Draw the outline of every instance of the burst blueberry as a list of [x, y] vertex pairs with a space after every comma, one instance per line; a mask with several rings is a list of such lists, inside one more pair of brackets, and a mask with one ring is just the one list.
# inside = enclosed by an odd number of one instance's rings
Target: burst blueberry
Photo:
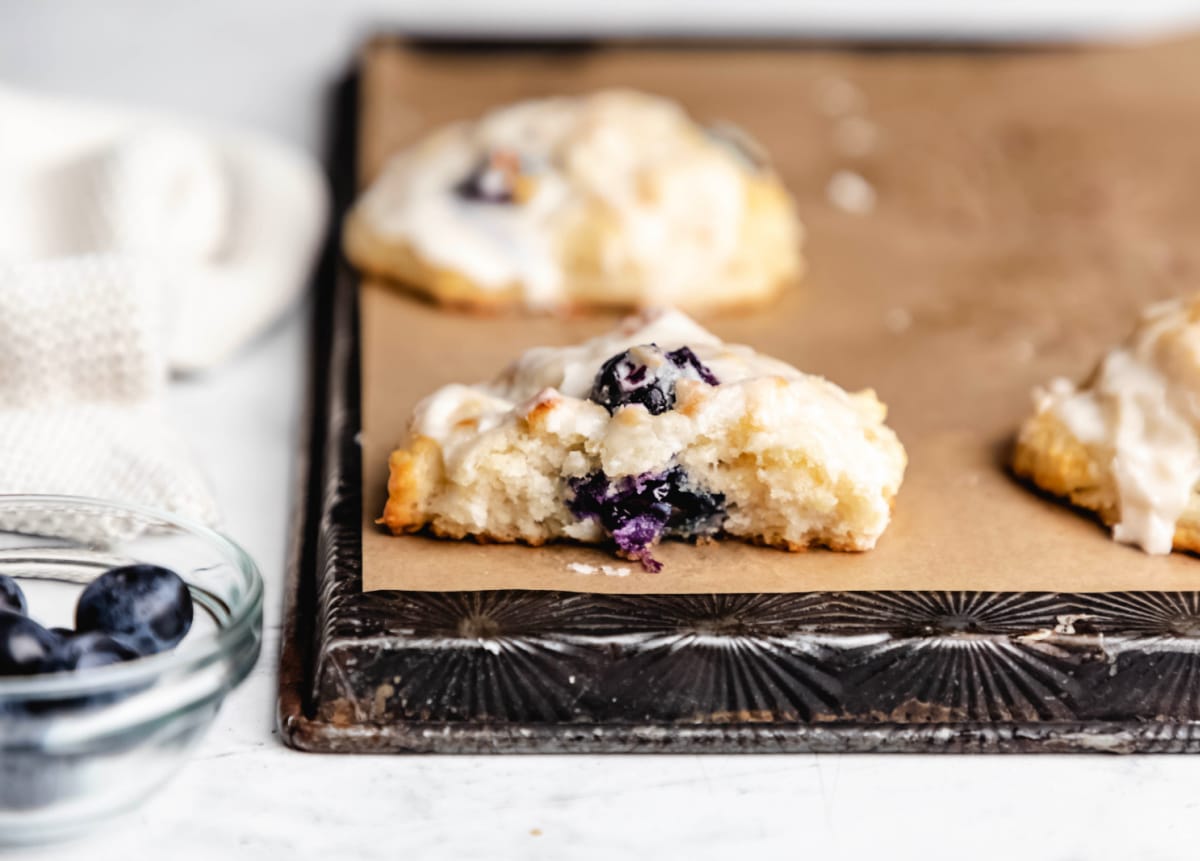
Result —
[[7, 610], [22, 615], [26, 615], [28, 610], [26, 598], [18, 583], [14, 578], [7, 575], [0, 575], [0, 610]]
[[720, 531], [726, 515], [724, 495], [710, 492], [691, 481], [683, 467], [674, 466], [665, 472], [610, 478], [601, 471], [569, 481], [572, 497], [567, 504], [577, 518], [595, 520], [611, 536], [621, 555], [640, 562], [648, 571], [659, 571], [662, 565], [653, 558], [651, 548], [664, 536], [690, 538], [713, 535]]
[[153, 654], [172, 648], [179, 643], [190, 628], [193, 618], [193, 603], [185, 582], [174, 572], [160, 566], [141, 564], [112, 569], [95, 579], [81, 594], [76, 612], [76, 628], [80, 633], [101, 632], [127, 644], [142, 654]]
[[0, 676], [29, 675], [53, 671], [56, 667], [55, 650], [59, 641], [57, 637], [28, 617], [6, 610], [0, 610]]
[[674, 408], [676, 401], [676, 386], [679, 379], [694, 379], [713, 386], [720, 384], [717, 378], [698, 358], [691, 349], [685, 346], [666, 353], [654, 343], [631, 348], [608, 359], [597, 374], [589, 398], [614, 414], [619, 407], [638, 403], [654, 416]]

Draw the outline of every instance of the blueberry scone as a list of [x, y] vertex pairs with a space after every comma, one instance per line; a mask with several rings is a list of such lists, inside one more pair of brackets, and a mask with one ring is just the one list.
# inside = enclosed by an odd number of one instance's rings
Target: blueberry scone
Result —
[[1200, 398], [1200, 296], [1152, 305], [1143, 314], [1131, 336], [1105, 356], [1087, 380], [1079, 387], [1062, 378], [1035, 392], [1036, 411], [1021, 428], [1014, 452], [1014, 471], [1044, 489], [1096, 514], [1111, 528], [1114, 540], [1139, 546], [1150, 554], [1167, 554], [1173, 549], [1200, 552]]
[[849, 551], [871, 550], [886, 527], [906, 465], [906, 452], [884, 420], [886, 409], [871, 390], [853, 393], [745, 347], [725, 344], [679, 311], [653, 311], [625, 320], [615, 331], [573, 347], [530, 349], [490, 384], [444, 386], [416, 406], [407, 444], [390, 455], [389, 497], [381, 522], [397, 534], [426, 529], [439, 536], [539, 545], [558, 538], [613, 545], [618, 553], [657, 571], [651, 550], [664, 537], [706, 539], [724, 535], [795, 551], [817, 546]]
[[538, 310], [669, 305], [691, 309], [754, 304], [768, 300], [799, 275], [801, 230], [789, 196], [756, 145], [732, 126], [702, 128], [672, 101], [632, 91], [618, 90], [522, 102], [443, 128], [392, 158], [349, 213], [343, 234], [346, 254], [359, 269], [403, 284], [444, 303], [484, 309], [516, 305]]

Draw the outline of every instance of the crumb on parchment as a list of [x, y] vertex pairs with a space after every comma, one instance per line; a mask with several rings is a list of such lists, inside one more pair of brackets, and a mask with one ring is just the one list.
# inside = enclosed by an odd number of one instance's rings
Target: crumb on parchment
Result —
[[838, 170], [831, 177], [827, 187], [827, 196], [830, 203], [840, 210], [853, 214], [867, 214], [875, 208], [876, 194], [874, 187], [862, 176], [850, 170]]
[[567, 563], [567, 569], [582, 575], [591, 575], [599, 573], [608, 576], [623, 577], [631, 575], [632, 568], [624, 566], [601, 565], [597, 566], [578, 562]]

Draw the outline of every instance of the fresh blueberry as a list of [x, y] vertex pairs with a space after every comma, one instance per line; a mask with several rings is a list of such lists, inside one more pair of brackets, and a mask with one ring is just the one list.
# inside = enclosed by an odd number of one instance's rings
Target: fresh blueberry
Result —
[[724, 495], [707, 491], [692, 482], [683, 467], [675, 466], [665, 472], [610, 478], [601, 471], [569, 481], [573, 496], [568, 505], [575, 517], [596, 520], [612, 538], [622, 556], [639, 561], [646, 570], [659, 571], [662, 565], [652, 557], [651, 548], [664, 536], [689, 538], [716, 534], [721, 529], [726, 515]]
[[27, 614], [28, 606], [25, 596], [18, 583], [14, 578], [6, 575], [0, 575], [0, 610], [7, 610], [22, 615]]
[[715, 375], [698, 359], [690, 348], [684, 346], [670, 352], [664, 352], [654, 343], [629, 349], [608, 359], [597, 373], [589, 398], [605, 407], [612, 414], [623, 405], [640, 404], [652, 414], [657, 415], [674, 408], [676, 400], [676, 385], [679, 379], [695, 379], [714, 386], [720, 384]]
[[76, 611], [76, 628], [81, 633], [96, 631], [107, 634], [131, 646], [143, 655], [158, 653], [174, 647], [184, 638], [193, 621], [193, 604], [185, 582], [174, 572], [162, 567], [148, 564], [138, 564], [109, 570], [94, 580], [80, 596]]
[[54, 652], [55, 662], [59, 670], [84, 670], [128, 661], [140, 657], [139, 653], [124, 643], [104, 633], [93, 631], [62, 638]]
[[55, 652], [59, 639], [33, 620], [25, 616], [6, 610], [0, 610], [0, 676], [29, 675], [52, 671], [56, 668]]

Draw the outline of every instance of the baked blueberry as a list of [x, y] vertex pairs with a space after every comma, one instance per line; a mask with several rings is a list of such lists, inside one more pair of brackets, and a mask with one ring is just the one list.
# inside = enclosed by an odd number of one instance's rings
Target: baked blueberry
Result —
[[666, 354], [671, 363], [680, 370], [681, 376], [685, 378], [698, 379], [712, 386], [719, 385], [719, 381], [709, 368], [703, 364], [688, 346], [683, 346]]
[[606, 408], [610, 414], [626, 404], [641, 404], [653, 415], [661, 414], [672, 408], [675, 401], [673, 380], [665, 379], [667, 375], [659, 372], [666, 369], [661, 363], [657, 369], [647, 363], [657, 358], [651, 351], [657, 351], [657, 347], [651, 346], [624, 351], [606, 361], [596, 376], [589, 398]]
[[596, 520], [611, 537], [623, 556], [639, 561], [647, 570], [656, 571], [662, 567], [651, 555], [651, 548], [664, 536], [689, 538], [713, 535], [720, 531], [725, 516], [724, 495], [708, 492], [691, 481], [683, 467], [675, 466], [663, 473], [653, 473], [609, 479], [602, 471], [569, 481], [573, 496], [568, 505], [575, 517]]
[[113, 569], [96, 578], [81, 594], [76, 611], [76, 628], [80, 633], [101, 632], [120, 640], [144, 655], [158, 653], [174, 647], [184, 638], [193, 620], [193, 603], [185, 582], [174, 571], [147, 563]]
[[520, 157], [516, 154], [505, 150], [497, 150], [482, 160], [455, 186], [455, 193], [464, 200], [472, 202], [496, 204], [511, 204], [520, 201], [522, 189], [522, 165]]
[[27, 614], [28, 606], [25, 596], [18, 583], [14, 578], [6, 575], [0, 575], [0, 610], [8, 610], [23, 615]]
[[710, 492], [692, 480], [682, 467], [676, 465], [667, 474], [667, 491], [666, 500], [671, 507], [672, 512], [667, 524], [667, 534], [674, 537], [689, 538], [713, 535], [720, 531], [726, 518], [725, 494]]
[[83, 670], [132, 660], [139, 657], [139, 653], [128, 645], [104, 633], [93, 631], [62, 638], [54, 651], [54, 658], [57, 670]]
[[631, 404], [641, 404], [654, 416], [674, 408], [676, 400], [676, 385], [679, 379], [696, 379], [715, 386], [719, 384], [717, 378], [695, 355], [691, 349], [685, 346], [666, 353], [654, 343], [631, 348], [608, 359], [597, 374], [589, 398], [605, 407], [612, 415], [619, 407]]
[[33, 620], [23, 615], [5, 610], [0, 610], [0, 676], [29, 675], [54, 671], [55, 667], [55, 652], [59, 639]]

